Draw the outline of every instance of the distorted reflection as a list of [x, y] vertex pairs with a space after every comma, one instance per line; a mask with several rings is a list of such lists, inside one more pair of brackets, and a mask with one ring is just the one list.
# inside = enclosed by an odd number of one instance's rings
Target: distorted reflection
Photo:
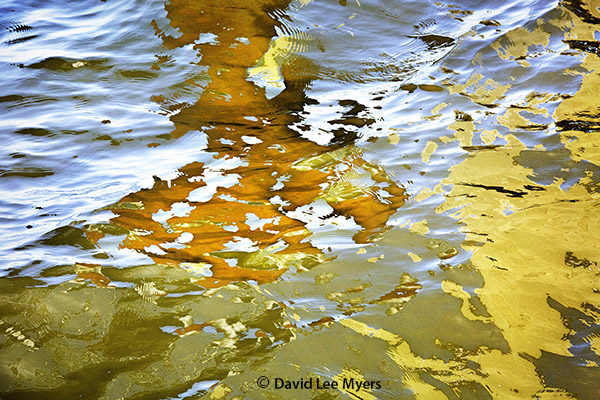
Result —
[[[446, 194], [445, 202], [435, 210], [439, 213], [450, 213], [462, 223], [467, 238], [462, 247], [474, 253], [470, 261], [484, 280], [483, 285], [467, 291], [453, 280], [442, 281], [442, 288], [447, 294], [462, 301], [461, 313], [468, 321], [492, 325], [500, 329], [509, 351], [480, 346], [471, 354], [449, 342], [456, 359], [448, 363], [416, 359], [401, 338], [385, 339], [390, 345], [398, 363], [416, 371], [423, 371], [457, 391], [463, 391], [463, 383], [469, 381], [483, 385], [494, 398], [594, 398], [596, 389], [591, 382], [598, 377], [598, 349], [593, 343], [598, 332], [597, 287], [599, 246], [589, 239], [598, 236], [597, 190], [596, 145], [589, 140], [597, 128], [595, 77], [598, 55], [584, 47], [582, 87], [575, 94], [530, 92], [512, 95], [511, 85], [504, 86], [488, 78], [484, 86], [477, 86], [486, 78], [478, 73], [461, 85], [450, 82], [449, 92], [468, 96], [476, 104], [501, 110], [476, 120], [470, 116], [448, 126], [455, 137], [441, 137], [443, 144], [456, 140], [470, 153], [465, 160], [451, 168], [450, 173], [434, 191]], [[591, 4], [568, 2], [554, 14], [508, 32], [490, 46], [501, 60], [518, 63], [522, 69], [533, 67], [535, 58], [553, 54], [547, 47], [556, 26], [564, 30], [564, 41], [572, 48], [581, 48], [581, 42], [592, 43], [597, 27]], [[548, 141], [544, 144], [528, 136], [526, 132], [549, 131], [553, 121], [560, 137], [571, 153], [566, 162], [560, 160], [556, 144]], [[407, 383], [421, 393], [443, 391], [442, 386], [420, 379]], [[364, 335], [366, 327], [352, 322], [349, 327]], [[486, 118], [493, 119], [498, 129], [476, 129], [477, 125], [485, 127], [492, 125]], [[477, 368], [466, 368], [453, 363], [477, 362]], [[471, 146], [478, 133], [484, 146]], [[485, 308], [485, 314], [476, 313], [478, 303]], [[563, 179], [570, 166], [569, 183]], [[485, 59], [489, 59], [489, 49], [484, 49]], [[513, 105], [502, 100], [509, 95]], [[552, 160], [552, 165], [545, 164], [540, 160]], [[547, 109], [555, 109], [552, 116]]]
[[[296, 46], [289, 40], [283, 48], [276, 37], [276, 28], [282, 25], [275, 16], [282, 16], [287, 3], [266, 1], [253, 4], [226, 4], [230, 12], [224, 12], [222, 3], [207, 4], [170, 1], [166, 7], [171, 24], [181, 35], [176, 38], [158, 29], [156, 33], [169, 49], [193, 44], [200, 57], [199, 65], [206, 66], [209, 79], [202, 95], [195, 104], [188, 105], [170, 118], [176, 126], [171, 135], [176, 139], [191, 131], [202, 131], [208, 138], [207, 152], [213, 153], [220, 168], [194, 163], [181, 167], [177, 179], [165, 181], [156, 176], [154, 187], [127, 196], [110, 208], [118, 216], [111, 220], [112, 228], [94, 226], [87, 230], [88, 238], [96, 243], [103, 235], [102, 230], [125, 228], [128, 235], [121, 246], [149, 255], [156, 263], [181, 266], [196, 275], [195, 282], [207, 288], [222, 286], [231, 282], [253, 280], [260, 284], [275, 280], [291, 266], [300, 271], [312, 268], [328, 259], [323, 251], [311, 245], [305, 221], [316, 218], [328, 224], [338, 217], [356, 222], [361, 229], [353, 236], [356, 243], [374, 242], [389, 229], [388, 220], [406, 200], [405, 191], [378, 165], [365, 160], [360, 149], [353, 146], [354, 132], [338, 128], [330, 145], [320, 145], [302, 137], [289, 126], [302, 120], [297, 111], [310, 101], [305, 94], [305, 88], [312, 78], [309, 70], [304, 70], [301, 79], [289, 74]], [[373, 122], [356, 100], [339, 101], [348, 109], [336, 123], [362, 126]], [[270, 99], [268, 86], [285, 88], [276, 98]], [[206, 42], [198, 41], [205, 36], [212, 37]], [[277, 58], [287, 59], [288, 63], [276, 62]], [[256, 78], [266, 87], [256, 86]]]
[[[95, 125], [77, 131], [42, 123], [63, 104], [58, 94], [52, 102], [15, 93], [0, 98], [16, 128], [7, 143], [12, 161], [1, 169], [15, 194], [1, 206], [24, 206], [27, 195], [44, 199], [44, 218], [68, 215], [67, 219], [29, 239], [7, 240], [12, 256], [28, 262], [0, 279], [0, 397], [9, 398], [193, 399], [291, 398], [434, 399], [595, 399], [600, 371], [600, 244], [600, 153], [597, 138], [600, 122], [598, 88], [600, 12], [595, 1], [479, 3], [277, 0], [211, 2], [170, 0], [130, 20], [156, 47], [120, 34], [120, 42], [150, 54], [148, 63], [118, 69], [116, 59], [53, 53], [13, 66], [27, 76], [18, 81], [24, 91], [33, 84], [98, 80], [100, 89], [119, 79], [128, 91], [139, 87], [151, 110], [149, 121], [119, 121], [118, 99], [85, 98], [91, 90], [79, 88], [72, 112], [88, 107], [99, 114]], [[132, 154], [150, 165], [99, 178], [87, 204], [60, 191], [89, 176], [38, 161], [68, 132], [69, 142], [105, 140], [114, 161]], [[53, 30], [26, 21], [8, 24], [7, 46], [41, 46]], [[341, 384], [340, 388], [281, 389], [256, 385], [260, 376], [294, 381], [318, 378]], [[122, 2], [97, 3], [80, 18], [97, 13], [112, 22]], [[54, 198], [43, 185], [68, 174]], [[147, 175], [145, 187], [137, 177], [120, 187], [118, 180], [125, 175]], [[370, 387], [344, 387], [347, 380], [380, 382]], [[42, 217], [29, 210], [28, 231]], [[162, 157], [171, 161], [167, 168], [153, 167]], [[26, 122], [25, 112], [35, 113], [37, 124]], [[103, 25], [92, 36], [105, 42]], [[64, 215], [70, 206], [86, 211]], [[156, 131], [134, 136], [149, 126]], [[91, 149], [77, 150], [74, 160]]]

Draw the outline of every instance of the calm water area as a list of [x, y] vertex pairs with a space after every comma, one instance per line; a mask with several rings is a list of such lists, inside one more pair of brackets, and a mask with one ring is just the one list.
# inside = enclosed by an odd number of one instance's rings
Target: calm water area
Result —
[[600, 2], [593, 0], [529, 1], [255, 0], [251, 1], [161, 0], [2, 0], [0, 8], [0, 399], [600, 399]]

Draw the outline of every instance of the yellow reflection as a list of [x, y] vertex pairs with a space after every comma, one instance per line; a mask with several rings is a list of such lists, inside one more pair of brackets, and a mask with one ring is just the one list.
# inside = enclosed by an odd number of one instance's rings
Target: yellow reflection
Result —
[[538, 46], [545, 47], [549, 45], [550, 34], [545, 29], [543, 20], [539, 19], [536, 26], [531, 32], [525, 28], [520, 27], [508, 32], [490, 46], [497, 51], [499, 57], [504, 60], [515, 59], [524, 67], [528, 67], [530, 64], [525, 59], [528, 54], [531, 47]]
[[[422, 375], [430, 375], [447, 385], [458, 395], [462, 386], [476, 383], [485, 387], [494, 398], [569, 398], [572, 394], [589, 397], [593, 391], [585, 392], [589, 377], [598, 373], [597, 363], [591, 359], [600, 355], [591, 324], [597, 326], [598, 318], [595, 307], [598, 301], [599, 286], [600, 245], [596, 239], [600, 236], [599, 193], [593, 183], [595, 176], [589, 170], [568, 187], [561, 178], [545, 186], [534, 181], [535, 171], [517, 163], [524, 151], [548, 157], [541, 142], [528, 148], [517, 136], [524, 130], [531, 131], [547, 130], [548, 125], [534, 124], [524, 115], [548, 116], [549, 104], [562, 98], [559, 93], [529, 93], [520, 104], [506, 105], [506, 111], [496, 117], [497, 122], [512, 133], [501, 135], [497, 129], [483, 130], [479, 138], [489, 147], [470, 152], [464, 161], [452, 167], [449, 175], [433, 191], [424, 190], [415, 197], [420, 202], [437, 193], [445, 193], [444, 201], [435, 211], [457, 219], [466, 237], [462, 247], [473, 254], [470, 261], [483, 279], [482, 287], [465, 287], [457, 281], [445, 278], [441, 283], [442, 292], [460, 301], [460, 313], [473, 325], [497, 326], [509, 347], [508, 353], [480, 345], [475, 352], [453, 350], [455, 357], [449, 361], [419, 357], [402, 337], [354, 320], [341, 320], [341, 324], [360, 334], [384, 340], [389, 346], [388, 354], [404, 372], [403, 383], [423, 398], [447, 398]], [[580, 89], [572, 96], [565, 96], [553, 115], [563, 143], [575, 162], [584, 161], [600, 165], [600, 147], [596, 136], [600, 127], [598, 91], [600, 63], [597, 53], [596, 28], [584, 14], [563, 10], [561, 15], [547, 25], [541, 19], [533, 31], [518, 27], [490, 46], [505, 60], [524, 60], [537, 50], [536, 46], [547, 46], [551, 35], [545, 30], [551, 25], [569, 29], [564, 39], [571, 47], [585, 50], [581, 66], [584, 71]], [[479, 83], [485, 80], [483, 75], [475, 74], [463, 85], [447, 82], [450, 93], [468, 96], [474, 103], [486, 106], [496, 106], [510, 88], [488, 80], [490, 91], [484, 91]], [[475, 131], [473, 118], [457, 112], [457, 121], [447, 128], [456, 132], [453, 138], [440, 138], [445, 143], [458, 139], [461, 146], [471, 146]], [[581, 378], [565, 377], [563, 371], [554, 372], [553, 359], [558, 359], [566, 371], [570, 365], [587, 366], [590, 375]], [[581, 326], [590, 329], [583, 339], [577, 338], [572, 317], [567, 312], [579, 313], [589, 319]], [[577, 354], [577, 340], [588, 342], [585, 357]], [[597, 9], [591, 2], [575, 5], [586, 10]], [[505, 144], [492, 146], [499, 138]], [[584, 382], [578, 387], [572, 382]]]

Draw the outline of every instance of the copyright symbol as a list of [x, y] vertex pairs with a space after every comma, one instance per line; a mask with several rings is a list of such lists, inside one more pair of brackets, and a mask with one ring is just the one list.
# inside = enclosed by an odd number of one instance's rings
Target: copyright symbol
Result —
[[262, 376], [257, 379], [257, 383], [258, 387], [262, 388], [266, 388], [268, 387], [270, 382], [268, 378], [266, 376]]

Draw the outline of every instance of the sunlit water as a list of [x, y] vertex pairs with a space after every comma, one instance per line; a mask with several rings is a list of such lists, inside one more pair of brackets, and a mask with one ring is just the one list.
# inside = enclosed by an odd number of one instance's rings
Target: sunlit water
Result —
[[[138, 2], [89, 0], [78, 2], [3, 2], [0, 6], [1, 209], [0, 396], [4, 398], [192, 399], [291, 398], [432, 399], [597, 399], [600, 356], [600, 213], [599, 180], [600, 150], [599, 5], [595, 2], [460, 2], [317, 1]], [[276, 378], [291, 382], [320, 380], [339, 383], [339, 388], [276, 388]], [[367, 388], [345, 387], [349, 379], [380, 382]]]

